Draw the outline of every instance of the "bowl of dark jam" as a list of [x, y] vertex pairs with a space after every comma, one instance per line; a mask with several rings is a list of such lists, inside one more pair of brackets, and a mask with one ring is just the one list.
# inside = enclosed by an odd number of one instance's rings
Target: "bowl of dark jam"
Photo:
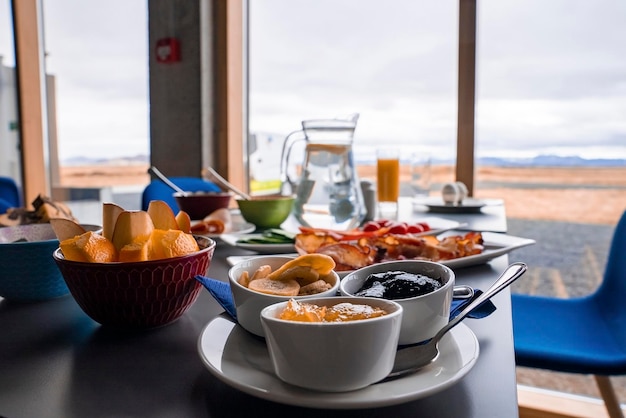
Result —
[[416, 260], [403, 260], [379, 263], [353, 271], [342, 279], [340, 285], [340, 293], [345, 296], [362, 297], [374, 297], [392, 300], [400, 304], [404, 310], [399, 340], [399, 345], [415, 344], [432, 338], [438, 330], [448, 322], [455, 278], [454, 272], [448, 267], [442, 264], [428, 261]]

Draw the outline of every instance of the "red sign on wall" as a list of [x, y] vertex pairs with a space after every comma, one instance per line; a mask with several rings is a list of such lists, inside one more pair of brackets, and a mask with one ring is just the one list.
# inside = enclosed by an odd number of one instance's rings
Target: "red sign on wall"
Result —
[[164, 38], [157, 40], [155, 52], [156, 54], [156, 61], [160, 63], [172, 63], [181, 61], [180, 48], [180, 41], [175, 38]]

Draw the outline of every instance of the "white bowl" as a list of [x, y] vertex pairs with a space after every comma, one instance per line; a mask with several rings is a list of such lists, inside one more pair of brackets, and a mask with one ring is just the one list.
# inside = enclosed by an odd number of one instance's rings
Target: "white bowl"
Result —
[[337, 297], [311, 298], [300, 302], [315, 304], [321, 306], [330, 306], [344, 302], [355, 304], [364, 304], [384, 309], [389, 313], [381, 317], [343, 322], [314, 323], [285, 320], [277, 318], [288, 303], [283, 302], [266, 307], [261, 311], [261, 318], [266, 336], [266, 342], [275, 373], [282, 380], [287, 383], [312, 390], [327, 392], [342, 392], [360, 389], [385, 378], [393, 368], [403, 311], [399, 304], [388, 300], [375, 298]]
[[402, 271], [415, 274], [421, 274], [440, 281], [444, 285], [433, 292], [418, 296], [394, 300], [403, 307], [404, 311], [399, 341], [399, 345], [414, 344], [430, 339], [449, 321], [450, 309], [453, 297], [453, 288], [455, 281], [455, 273], [448, 267], [439, 263], [417, 260], [403, 260], [376, 264], [356, 270], [347, 275], [341, 280], [340, 293], [346, 296], [353, 296], [361, 287], [370, 274], [391, 271]]
[[[237, 282], [243, 271], [248, 271], [251, 276], [261, 265], [269, 265], [274, 271], [287, 262], [295, 258], [288, 256], [259, 256], [241, 262], [236, 264], [230, 268], [228, 273], [231, 291], [236, 309], [238, 323], [246, 330], [258, 336], [264, 337], [265, 336], [260, 317], [261, 310], [270, 305], [287, 300], [293, 297], [266, 294], [249, 289]], [[324, 278], [332, 286], [329, 290], [315, 294], [303, 296], [296, 296], [292, 298], [297, 300], [314, 297], [330, 296], [334, 296], [338, 293], [340, 278], [334, 270], [331, 274]]]

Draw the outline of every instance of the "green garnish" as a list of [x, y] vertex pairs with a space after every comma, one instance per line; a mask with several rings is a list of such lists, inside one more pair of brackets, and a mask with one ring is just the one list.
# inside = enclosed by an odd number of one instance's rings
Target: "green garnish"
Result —
[[293, 244], [295, 241], [295, 233], [293, 233], [279, 229], [270, 229], [262, 232], [261, 236], [258, 237], [244, 238], [238, 240], [237, 243], [252, 244]]

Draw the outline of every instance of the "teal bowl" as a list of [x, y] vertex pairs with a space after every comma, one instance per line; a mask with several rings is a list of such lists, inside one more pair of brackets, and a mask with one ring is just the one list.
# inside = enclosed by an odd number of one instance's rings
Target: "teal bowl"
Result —
[[[0, 297], [8, 300], [19, 301], [40, 301], [60, 297], [68, 294], [69, 290], [51, 254], [59, 247], [59, 242], [50, 224], [31, 224], [0, 228], [0, 281]], [[90, 225], [82, 225], [87, 230], [99, 230], [100, 226]]]

